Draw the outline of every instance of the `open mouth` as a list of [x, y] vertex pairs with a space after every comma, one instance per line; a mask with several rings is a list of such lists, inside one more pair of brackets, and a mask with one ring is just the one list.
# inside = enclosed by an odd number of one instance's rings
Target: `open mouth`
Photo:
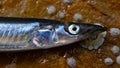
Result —
[[81, 46], [88, 49], [89, 50], [95, 50], [99, 48], [104, 42], [105, 37], [107, 33], [106, 31], [101, 33], [96, 37], [98, 38], [94, 39], [88, 39], [80, 43]]

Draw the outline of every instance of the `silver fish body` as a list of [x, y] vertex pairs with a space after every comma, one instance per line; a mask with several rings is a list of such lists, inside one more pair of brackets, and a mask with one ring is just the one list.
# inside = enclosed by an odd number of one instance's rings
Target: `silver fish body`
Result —
[[0, 51], [20, 51], [24, 50], [39, 49], [44, 49], [56, 47], [65, 45], [70, 44], [76, 42], [85, 40], [89, 38], [93, 38], [93, 37], [98, 35], [100, 33], [106, 30], [106, 28], [101, 26], [89, 24], [78, 23], [74, 23], [68, 22], [70, 23], [65, 22], [52, 20], [42, 19], [24, 18], [13, 18], [1, 17], [0, 20]]

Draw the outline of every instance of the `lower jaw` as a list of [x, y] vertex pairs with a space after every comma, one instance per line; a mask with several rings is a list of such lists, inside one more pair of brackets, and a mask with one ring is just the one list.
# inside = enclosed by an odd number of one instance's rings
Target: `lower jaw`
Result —
[[89, 50], [95, 50], [99, 49], [99, 47], [103, 45], [105, 36], [106, 36], [106, 32], [103, 32], [99, 34], [97, 38], [97, 39], [94, 40], [90, 39], [92, 40], [87, 40], [79, 44], [84, 48], [85, 48]]

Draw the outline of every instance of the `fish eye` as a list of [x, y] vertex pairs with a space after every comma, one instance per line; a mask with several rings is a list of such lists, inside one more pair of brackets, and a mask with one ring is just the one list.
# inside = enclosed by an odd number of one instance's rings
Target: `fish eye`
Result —
[[78, 34], [80, 30], [80, 26], [75, 24], [72, 24], [68, 26], [68, 29], [69, 33], [74, 35]]

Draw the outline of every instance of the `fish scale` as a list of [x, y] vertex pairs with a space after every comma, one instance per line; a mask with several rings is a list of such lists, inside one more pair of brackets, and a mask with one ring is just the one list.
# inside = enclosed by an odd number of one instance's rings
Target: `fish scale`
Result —
[[[15, 36], [24, 35], [29, 32], [33, 30], [34, 28], [39, 27], [39, 23], [35, 22], [31, 23], [27, 24], [29, 23], [25, 24], [26, 23], [20, 24], [22, 23], [18, 24], [20, 23], [12, 24], [4, 23], [0, 23], [0, 36]], [[3, 28], [4, 28], [4, 29], [3, 30]]]
[[13, 24], [7, 23], [0, 23], [0, 42], [1, 46], [0, 47], [6, 46], [13, 47], [11, 46], [15, 47], [13, 46], [17, 47], [15, 46], [19, 47], [17, 46], [23, 46], [24, 44], [24, 46], [29, 44], [28, 41], [28, 37], [30, 32], [31, 34], [34, 30], [36, 28], [40, 25], [39, 24], [38, 22], [35, 22], [31, 23], [11, 23]]

